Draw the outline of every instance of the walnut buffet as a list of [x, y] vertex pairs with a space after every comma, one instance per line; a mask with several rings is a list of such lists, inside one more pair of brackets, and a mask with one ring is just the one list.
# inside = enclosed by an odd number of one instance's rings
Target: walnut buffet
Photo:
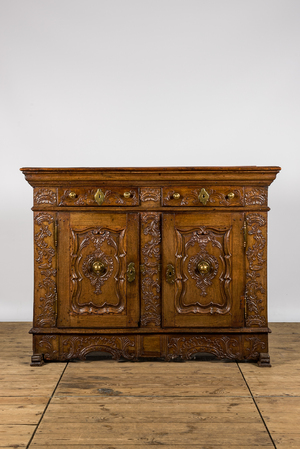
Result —
[[32, 365], [42, 365], [44, 361], [64, 361], [72, 359], [84, 359], [89, 352], [109, 352], [114, 359], [137, 360], [144, 357], [157, 357], [165, 360], [190, 359], [198, 353], [210, 353], [219, 358], [241, 361], [258, 361], [259, 366], [270, 366], [268, 348], [267, 293], [267, 199], [268, 187], [275, 178], [280, 167], [245, 167], [115, 168], [25, 168], [21, 169], [34, 191], [34, 305]]

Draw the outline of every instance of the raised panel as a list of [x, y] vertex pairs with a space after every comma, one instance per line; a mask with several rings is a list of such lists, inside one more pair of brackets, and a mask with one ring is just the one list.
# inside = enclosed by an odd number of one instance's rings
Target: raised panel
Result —
[[[59, 250], [59, 263], [66, 253], [68, 243], [70, 247], [69, 263], [63, 265], [59, 284], [61, 288], [59, 292], [59, 306], [58, 321], [61, 326], [111, 327], [120, 326], [137, 326], [139, 313], [138, 288], [138, 214], [116, 214], [79, 213], [72, 214], [68, 226], [69, 239], [62, 239]], [[69, 279], [69, 286], [65, 289], [63, 281], [67, 274]], [[135, 276], [129, 276], [129, 267], [136, 269]]]
[[[243, 324], [243, 312], [241, 300], [245, 283], [244, 253], [242, 236], [243, 214], [200, 214], [164, 214], [164, 221], [163, 246], [168, 252], [164, 253], [163, 280], [163, 306], [164, 326], [168, 327], [175, 326], [211, 327], [218, 326], [238, 326]], [[169, 266], [174, 266], [174, 282], [167, 280], [166, 275]]]

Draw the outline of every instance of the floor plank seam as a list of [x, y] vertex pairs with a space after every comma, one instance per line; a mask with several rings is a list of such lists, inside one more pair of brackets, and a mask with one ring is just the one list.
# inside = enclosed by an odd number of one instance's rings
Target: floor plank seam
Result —
[[29, 449], [35, 435], [41, 423], [48, 408], [53, 397], [65, 372], [69, 362], [67, 362], [62, 372], [54, 389], [47, 403], [45, 408], [37, 425], [26, 447], [26, 449]]
[[277, 449], [277, 448], [271, 434], [265, 421], [259, 408], [257, 404], [250, 388], [242, 371], [240, 367], [238, 362], [236, 362], [239, 370], [241, 374], [248, 389], [254, 403], [262, 421], [265, 427], [271, 441], [275, 449]]

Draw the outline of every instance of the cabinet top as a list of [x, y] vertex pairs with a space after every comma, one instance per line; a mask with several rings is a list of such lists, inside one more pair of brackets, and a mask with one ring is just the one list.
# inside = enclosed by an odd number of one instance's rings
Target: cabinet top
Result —
[[274, 180], [281, 168], [277, 166], [212, 166], [208, 167], [120, 167], [116, 168], [110, 167], [98, 167], [86, 168], [82, 167], [64, 168], [44, 168], [32, 167], [19, 169], [24, 173], [26, 179], [32, 187], [49, 185], [50, 186], [68, 185], [72, 183], [79, 185], [85, 185], [94, 184], [98, 182], [107, 182], [114, 184], [125, 182], [133, 184], [146, 184], [150, 182], [152, 184], [165, 184], [171, 181], [184, 183], [199, 182], [198, 181], [221, 184], [225, 184], [268, 185]]

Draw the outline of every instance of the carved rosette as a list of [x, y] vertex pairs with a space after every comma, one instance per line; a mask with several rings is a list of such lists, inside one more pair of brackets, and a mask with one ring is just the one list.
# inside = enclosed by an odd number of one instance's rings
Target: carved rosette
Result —
[[89, 352], [107, 352], [111, 354], [113, 359], [118, 360], [122, 358], [129, 360], [135, 359], [136, 355], [136, 350], [135, 337], [121, 336], [62, 336], [61, 339], [62, 353], [60, 357], [63, 360], [79, 359], [84, 360]]
[[161, 193], [160, 194], [160, 189], [154, 188], [141, 188], [140, 191], [140, 198], [141, 202], [153, 201], [156, 202], [160, 201]]
[[141, 306], [142, 310], [141, 317], [141, 326], [144, 327], [149, 325], [160, 326], [161, 322], [161, 301], [160, 292], [161, 290], [159, 278], [161, 254], [161, 250], [160, 245], [161, 241], [160, 220], [160, 213], [141, 213], [141, 260], [142, 264], [141, 273], [142, 277], [141, 286]]
[[[124, 290], [125, 276], [125, 257], [126, 253], [124, 248], [125, 228], [118, 231], [100, 227], [98, 228], [90, 228], [80, 231], [71, 230], [73, 248], [71, 258], [71, 265], [73, 289], [71, 306], [73, 314], [90, 314], [121, 313], [125, 308], [125, 294]], [[114, 273], [114, 291], [118, 301], [116, 305], [105, 301], [100, 304], [94, 304], [92, 296], [89, 302], [81, 303], [82, 283], [87, 278], [91, 285], [95, 287], [94, 294], [99, 295], [102, 293], [101, 288]], [[92, 269], [93, 263], [97, 261], [104, 263], [105, 269], [103, 273], [94, 273]], [[101, 246], [105, 243], [113, 249], [113, 257], [105, 253]]]
[[38, 304], [39, 314], [35, 310], [35, 321], [37, 326], [42, 327], [55, 327], [56, 323], [56, 304], [57, 298], [56, 273], [56, 252], [52, 244], [54, 244], [54, 231], [55, 221], [54, 216], [48, 213], [37, 213], [34, 218], [35, 230], [34, 238], [35, 250], [35, 261], [37, 268], [38, 284], [35, 293], [35, 304]]
[[245, 205], [267, 205], [267, 187], [263, 188], [254, 188], [251, 190], [245, 192]]
[[[231, 306], [230, 284], [231, 280], [231, 255], [229, 251], [230, 245], [229, 243], [230, 239], [231, 228], [225, 229], [221, 229], [210, 227], [200, 226], [200, 227], [188, 229], [175, 229], [176, 234], [177, 250], [175, 255], [176, 259], [176, 287], [175, 305], [178, 313], [212, 313], [224, 314], [229, 313]], [[219, 303], [215, 299], [204, 305], [199, 301], [189, 304], [186, 303], [187, 282], [189, 281], [189, 276], [195, 280], [197, 288], [200, 290], [199, 295], [203, 297], [207, 295], [208, 290], [219, 273], [219, 285], [218, 289], [222, 295]], [[206, 273], [200, 273], [196, 265], [203, 260], [209, 263], [211, 269]], [[196, 245], [198, 246], [199, 250], [195, 255], [190, 256], [189, 249]], [[217, 248], [219, 262], [211, 252], [213, 248]], [[208, 249], [210, 244], [210, 250]]]
[[246, 321], [246, 327], [256, 326], [263, 327], [267, 325], [266, 318], [262, 313], [265, 309], [266, 299], [266, 257], [265, 253], [266, 239], [265, 235], [267, 231], [266, 227], [267, 223], [266, 217], [258, 213], [250, 213], [246, 216], [246, 220], [248, 228], [248, 235], [252, 244], [248, 245], [248, 248], [246, 252], [247, 259], [246, 288], [245, 292], [247, 316]]
[[56, 205], [57, 198], [56, 195], [56, 191], [51, 189], [45, 188], [41, 188], [37, 190], [35, 188], [34, 199], [34, 204], [45, 204]]

